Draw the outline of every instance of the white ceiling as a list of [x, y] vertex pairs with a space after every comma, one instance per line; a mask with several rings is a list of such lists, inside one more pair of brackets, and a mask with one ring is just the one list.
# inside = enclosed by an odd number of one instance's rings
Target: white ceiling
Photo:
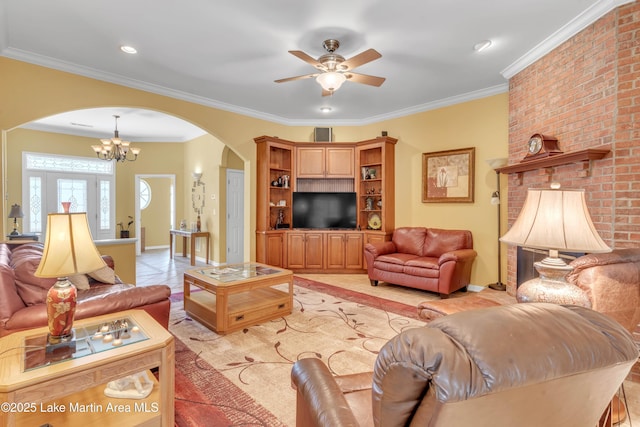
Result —
[[[0, 55], [288, 125], [339, 126], [372, 123], [506, 91], [511, 76], [612, 9], [631, 0], [320, 0], [217, 0], [122, 0], [100, 1], [72, 0], [0, 0]], [[113, 133], [113, 114], [122, 115], [118, 126], [122, 137], [135, 141], [186, 140], [202, 132], [176, 118], [172, 123], [165, 116], [150, 111], [126, 109], [102, 109], [67, 113], [35, 123], [30, 127], [103, 138]], [[347, 59], [367, 49], [376, 49], [383, 57], [358, 68], [354, 71], [387, 78], [380, 88], [347, 81], [332, 97], [321, 97], [321, 87], [312, 79], [276, 84], [273, 80], [315, 72], [313, 67], [287, 52], [300, 49], [315, 58], [325, 53], [321, 44], [328, 38], [337, 38], [341, 45], [337, 52]], [[487, 38], [494, 42], [490, 49], [476, 53], [472, 46]], [[120, 52], [120, 45], [132, 45], [139, 51], [135, 56]], [[319, 112], [322, 105], [332, 107], [331, 113]]]

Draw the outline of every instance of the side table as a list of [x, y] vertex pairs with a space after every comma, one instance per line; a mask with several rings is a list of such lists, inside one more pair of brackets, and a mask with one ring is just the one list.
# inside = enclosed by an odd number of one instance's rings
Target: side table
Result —
[[[174, 426], [174, 400], [175, 346], [173, 336], [143, 310], [131, 310], [80, 320], [73, 325], [77, 333], [83, 330], [90, 331], [118, 320], [126, 319], [139, 328], [140, 339], [118, 346], [96, 345], [97, 351], [56, 361], [25, 369], [26, 364], [36, 351], [36, 359], [46, 357], [44, 349], [28, 345], [46, 337], [48, 329], [44, 327], [15, 333], [0, 339], [0, 426], [44, 425], [48, 423], [54, 426], [72, 425], [77, 426], [98, 425], [102, 426], [143, 425]], [[142, 400], [111, 398], [103, 395], [107, 382], [153, 368], [159, 368], [159, 379], [148, 397]]]
[[186, 257], [187, 239], [190, 239], [190, 265], [195, 266], [195, 242], [197, 238], [205, 238], [206, 242], [206, 264], [209, 264], [209, 255], [210, 237], [210, 233], [201, 231], [199, 232], [194, 232], [183, 230], [176, 230], [172, 229], [170, 232], [170, 258], [173, 258], [173, 252], [175, 236], [179, 236], [183, 237], [183, 256]]

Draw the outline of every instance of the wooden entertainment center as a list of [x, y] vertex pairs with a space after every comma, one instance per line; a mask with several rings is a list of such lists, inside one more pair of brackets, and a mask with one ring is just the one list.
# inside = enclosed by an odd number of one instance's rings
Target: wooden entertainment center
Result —
[[[395, 224], [394, 152], [397, 139], [386, 136], [358, 142], [342, 143], [308, 143], [288, 141], [275, 137], [261, 136], [254, 139], [257, 145], [256, 262], [284, 268], [298, 272], [324, 272], [343, 273], [362, 272], [366, 267], [363, 256], [363, 250], [366, 243], [390, 240]], [[310, 192], [355, 192], [357, 201], [356, 229], [293, 229], [292, 206], [295, 191]]]

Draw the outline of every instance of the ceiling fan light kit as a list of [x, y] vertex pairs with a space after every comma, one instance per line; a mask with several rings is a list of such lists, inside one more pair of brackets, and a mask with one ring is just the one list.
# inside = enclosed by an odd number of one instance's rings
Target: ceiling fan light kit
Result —
[[353, 69], [380, 58], [382, 55], [373, 49], [369, 49], [356, 55], [350, 59], [346, 59], [335, 52], [340, 45], [339, 41], [334, 39], [329, 39], [324, 41], [323, 46], [327, 53], [316, 59], [301, 51], [288, 51], [293, 55], [315, 67], [320, 72], [305, 75], [275, 80], [276, 83], [280, 83], [311, 78], [315, 78], [318, 83], [323, 88], [322, 95], [325, 96], [330, 95], [341, 87], [344, 82], [348, 80], [354, 82], [379, 87], [385, 80], [385, 78], [355, 73], [352, 72]]
[[332, 92], [339, 89], [341, 86], [347, 79], [344, 74], [336, 72], [328, 72], [320, 74], [316, 78], [316, 80], [324, 90]]

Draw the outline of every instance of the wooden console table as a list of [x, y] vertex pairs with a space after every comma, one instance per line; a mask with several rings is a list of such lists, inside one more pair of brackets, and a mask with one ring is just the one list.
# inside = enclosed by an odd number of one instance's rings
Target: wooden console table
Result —
[[199, 232], [194, 232], [183, 230], [176, 230], [172, 229], [170, 232], [170, 258], [173, 258], [173, 252], [175, 236], [181, 236], [183, 239], [183, 257], [187, 257], [187, 239], [190, 239], [190, 265], [195, 266], [195, 243], [197, 238], [206, 238], [206, 264], [209, 264], [210, 238], [210, 233], [201, 231]]
[[[173, 336], [143, 310], [131, 310], [81, 320], [74, 323], [77, 340], [94, 339], [86, 333], [93, 333], [101, 326], [118, 320], [127, 319], [139, 328], [139, 333], [132, 329], [132, 335], [138, 333], [143, 334], [142, 339], [94, 352], [85, 351], [80, 343], [76, 353], [59, 357], [56, 350], [52, 353], [45, 353], [44, 345], [48, 329], [44, 327], [18, 332], [0, 339], [0, 352], [2, 359], [0, 366], [0, 401], [3, 409], [0, 413], [0, 425], [9, 427], [16, 426], [66, 425], [85, 426], [159, 425], [169, 427], [174, 427], [174, 402], [175, 346]], [[159, 367], [159, 380], [149, 377], [155, 383], [151, 394], [144, 399], [109, 398], [103, 393], [107, 382]], [[42, 346], [29, 344], [42, 341]], [[35, 361], [32, 367], [27, 364]]]

